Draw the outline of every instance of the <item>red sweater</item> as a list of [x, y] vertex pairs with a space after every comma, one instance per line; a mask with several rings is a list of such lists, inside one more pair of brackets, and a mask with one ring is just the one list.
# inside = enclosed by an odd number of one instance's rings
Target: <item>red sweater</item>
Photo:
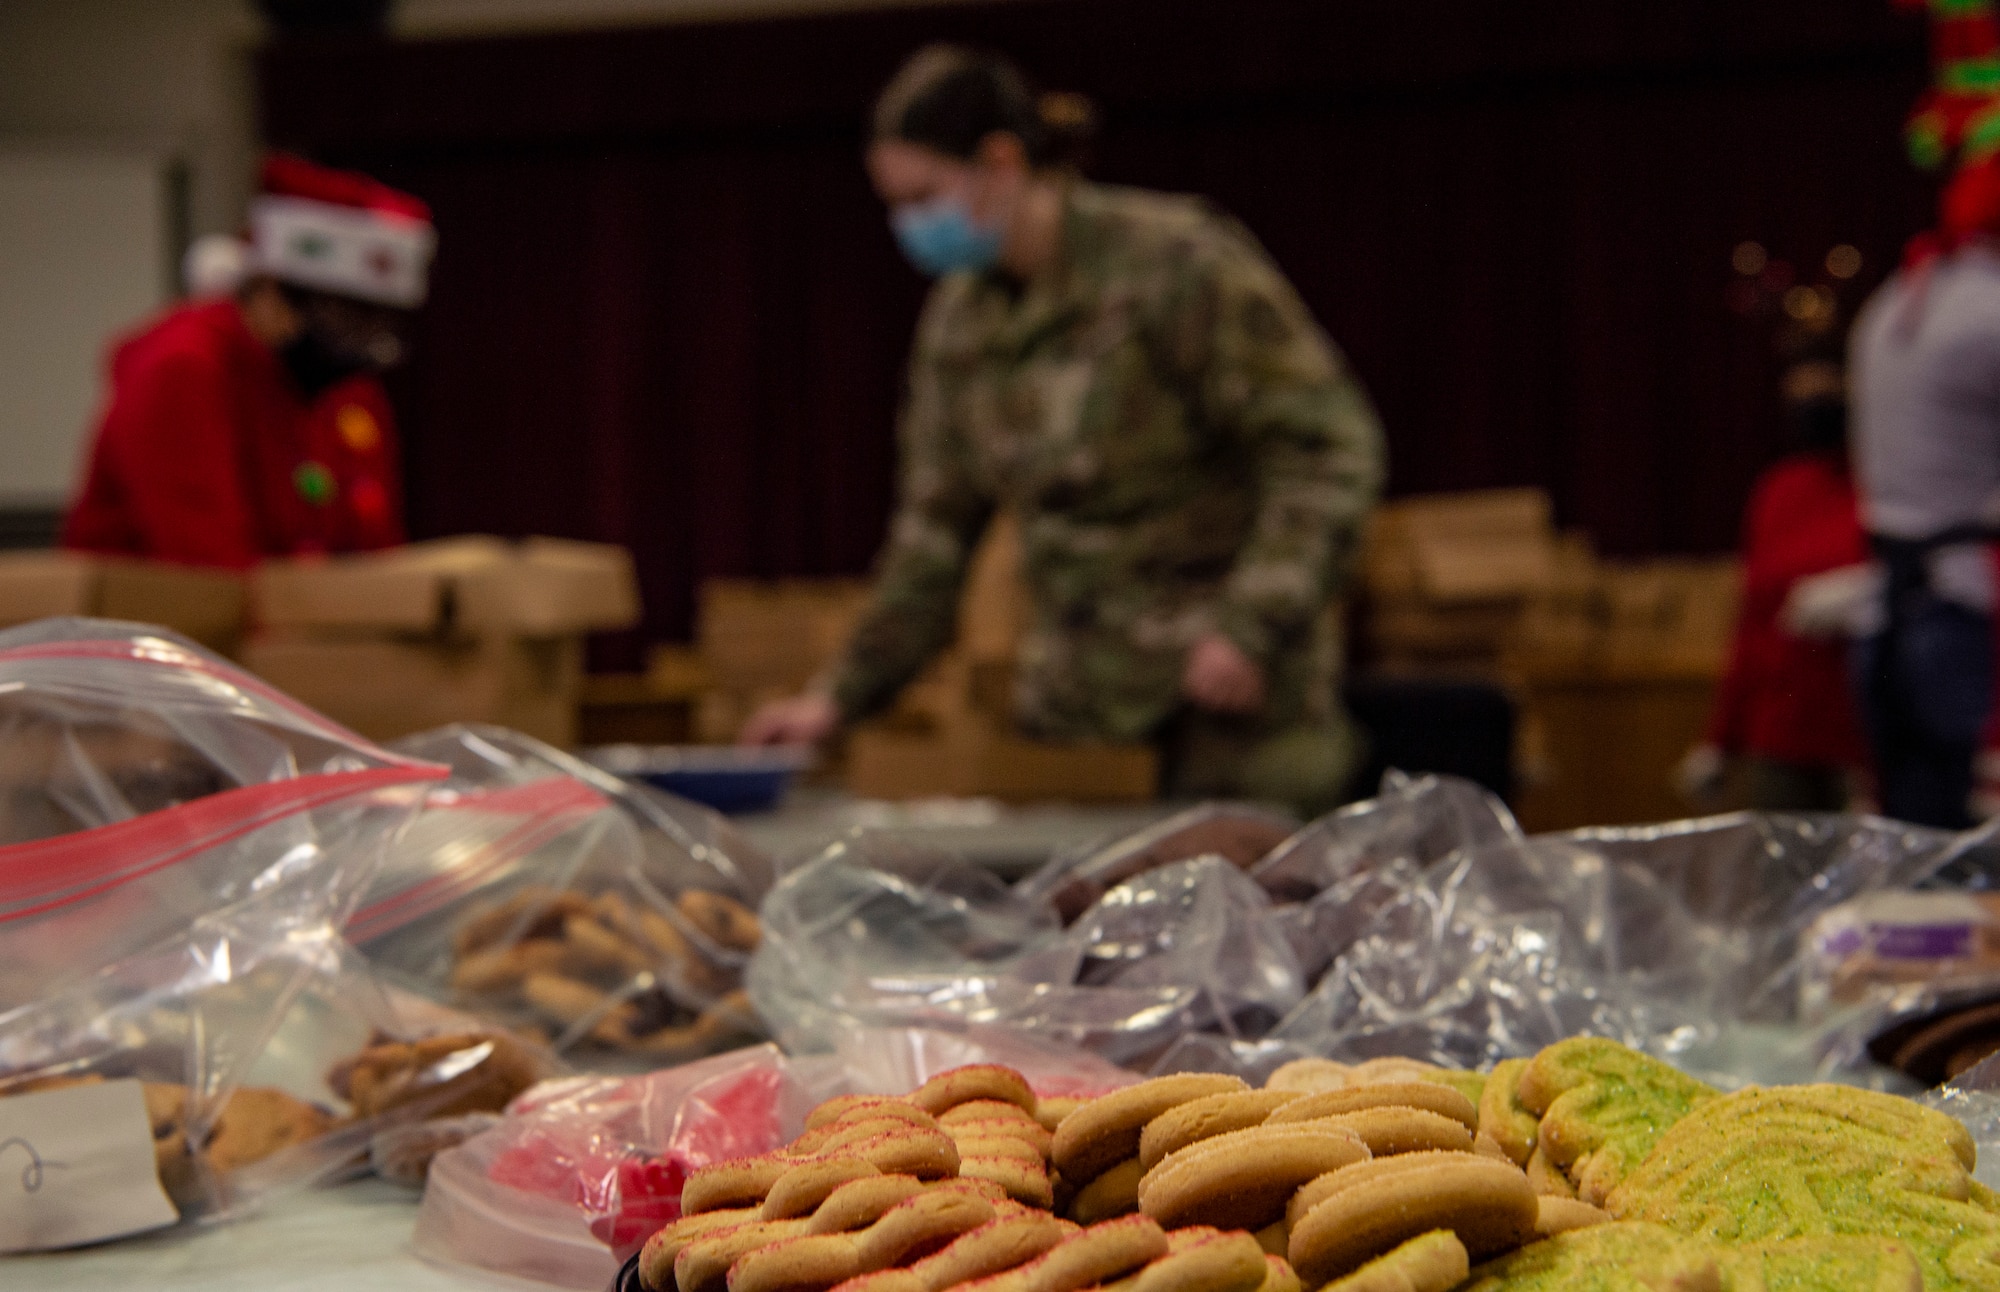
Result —
[[305, 401], [273, 351], [249, 332], [233, 300], [179, 306], [115, 345], [110, 365], [110, 394], [94, 441], [87, 478], [65, 521], [64, 547], [201, 565], [243, 568], [267, 557], [375, 549], [404, 542], [398, 444], [386, 393], [371, 375], [348, 379]]
[[1858, 519], [1855, 489], [1844, 462], [1828, 453], [1799, 453], [1781, 460], [1759, 478], [1746, 511], [1743, 544], [1745, 583], [1730, 659], [1711, 718], [1708, 740], [1725, 751], [1808, 765], [1843, 767], [1864, 765], [1866, 747], [1850, 693], [1844, 641], [1806, 639], [1786, 633], [1777, 621], [1785, 600], [1798, 579], [1868, 560], [1867, 544]]

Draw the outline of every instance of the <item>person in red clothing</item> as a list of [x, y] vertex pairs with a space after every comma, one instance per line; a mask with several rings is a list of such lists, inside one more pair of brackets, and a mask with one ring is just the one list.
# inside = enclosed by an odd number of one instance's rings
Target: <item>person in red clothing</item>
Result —
[[392, 412], [376, 374], [401, 359], [403, 324], [424, 298], [435, 235], [424, 203], [363, 176], [277, 155], [268, 160], [249, 214], [248, 277], [233, 297], [185, 302], [113, 346], [109, 391], [82, 488], [66, 518], [62, 540], [68, 548], [208, 566], [244, 567], [264, 558], [375, 549], [404, 542], [398, 446]]
[[1747, 507], [1743, 533], [1744, 586], [1728, 665], [1715, 702], [1705, 742], [1690, 753], [1681, 768], [1682, 788], [1699, 803], [1718, 794], [1730, 759], [1742, 759], [1751, 807], [1773, 811], [1840, 811], [1849, 807], [1855, 774], [1867, 764], [1865, 738], [1851, 697], [1846, 642], [1851, 611], [1872, 584], [1869, 554], [1845, 451], [1846, 405], [1842, 368], [1827, 350], [1800, 354], [1784, 373], [1783, 391], [1799, 447], [1766, 470], [1756, 483]]

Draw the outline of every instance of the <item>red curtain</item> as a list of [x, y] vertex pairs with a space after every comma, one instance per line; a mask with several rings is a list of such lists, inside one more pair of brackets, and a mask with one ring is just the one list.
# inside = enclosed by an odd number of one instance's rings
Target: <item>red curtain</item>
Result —
[[1781, 449], [1769, 331], [1727, 309], [1731, 247], [1752, 238], [1799, 262], [1852, 242], [1876, 278], [1929, 215], [1930, 189], [1902, 160], [1899, 121], [1925, 79], [1923, 26], [1877, 0], [1508, 0], [1341, 0], [1019, 0], [774, 21], [447, 42], [277, 44], [260, 64], [264, 130], [272, 143], [373, 170], [433, 202], [442, 247], [413, 362], [395, 386], [408, 426], [413, 523], [418, 532], [556, 533], [628, 543], [638, 555], [649, 613], [643, 632], [600, 651], [600, 666], [633, 666], [643, 642], [687, 635], [697, 581], [713, 575], [846, 574], [864, 569], [880, 540], [893, 491], [892, 415], [922, 284], [899, 260], [860, 169], [861, 123], [871, 94], [909, 50], [930, 38], [968, 39], [1007, 50], [1051, 84], [1096, 97], [1107, 123], [1093, 171], [1106, 180], [1203, 193], [1240, 216], [1265, 242], [1367, 380], [1388, 424], [1396, 492], [1537, 483], [1613, 554], [1727, 549], [1751, 478]]

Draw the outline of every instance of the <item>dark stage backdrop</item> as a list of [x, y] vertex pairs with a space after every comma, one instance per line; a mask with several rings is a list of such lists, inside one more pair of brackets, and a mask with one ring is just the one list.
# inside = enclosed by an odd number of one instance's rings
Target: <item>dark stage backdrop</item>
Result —
[[271, 143], [373, 170], [435, 204], [442, 247], [413, 365], [399, 380], [416, 532], [542, 532], [628, 543], [638, 555], [649, 613], [643, 633], [600, 650], [599, 665], [635, 665], [642, 642], [686, 636], [698, 580], [713, 575], [819, 575], [864, 570], [882, 536], [893, 489], [892, 418], [922, 284], [899, 259], [859, 167], [862, 118], [873, 92], [911, 48], [931, 38], [969, 39], [1008, 50], [1053, 86], [1090, 93], [1105, 115], [1097, 177], [1212, 196], [1257, 232], [1367, 380], [1388, 425], [1395, 492], [1538, 483], [1611, 554], [1727, 549], [1751, 479], [1780, 450], [1769, 331], [1727, 310], [1731, 247], [1747, 238], [1808, 263], [1842, 240], [1864, 251], [1867, 285], [1929, 216], [1930, 187], [1903, 162], [1898, 124], [1924, 79], [1923, 26], [1868, 0], [1020, 0], [774, 21], [427, 43], [277, 44], [261, 61], [263, 124]]

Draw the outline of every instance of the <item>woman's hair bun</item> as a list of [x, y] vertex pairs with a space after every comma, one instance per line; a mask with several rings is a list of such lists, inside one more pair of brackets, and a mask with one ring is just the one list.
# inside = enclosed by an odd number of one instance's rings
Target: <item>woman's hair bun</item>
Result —
[[1071, 91], [1052, 91], [1041, 94], [1037, 105], [1044, 135], [1044, 155], [1040, 163], [1081, 170], [1086, 166], [1097, 137], [1099, 122], [1096, 107], [1087, 96]]
[[1078, 166], [1096, 132], [1096, 113], [1088, 99], [1071, 93], [1042, 93], [1014, 63], [997, 53], [938, 43], [924, 48], [908, 59], [877, 100], [873, 116], [873, 137], [917, 144], [963, 160], [975, 156], [982, 141], [998, 131], [1019, 137], [1030, 161], [1037, 166]]

